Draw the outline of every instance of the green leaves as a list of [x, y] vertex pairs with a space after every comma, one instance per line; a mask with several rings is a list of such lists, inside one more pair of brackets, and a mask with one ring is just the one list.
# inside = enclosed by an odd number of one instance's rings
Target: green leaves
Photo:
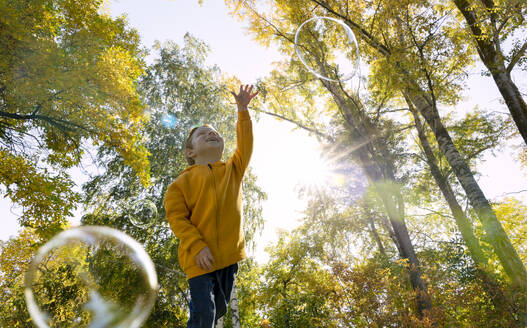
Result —
[[[13, 169], [0, 182], [10, 190], [8, 194], [13, 202], [24, 207], [21, 224], [36, 227], [39, 232], [49, 224], [49, 230], [55, 232], [75, 207], [79, 196], [72, 191], [73, 184], [65, 170], [79, 164], [83, 153], [90, 144], [105, 145], [122, 156], [126, 164], [133, 168], [143, 184], [149, 184], [147, 152], [138, 131], [146, 119], [135, 85], [137, 79], [143, 71], [144, 65], [137, 32], [128, 28], [123, 18], [114, 19], [98, 12], [103, 1], [47, 1], [42, 0], [32, 2], [30, 7], [19, 1], [1, 1], [0, 8], [2, 15], [0, 27], [0, 146], [2, 167]], [[38, 194], [45, 195], [38, 200]]]

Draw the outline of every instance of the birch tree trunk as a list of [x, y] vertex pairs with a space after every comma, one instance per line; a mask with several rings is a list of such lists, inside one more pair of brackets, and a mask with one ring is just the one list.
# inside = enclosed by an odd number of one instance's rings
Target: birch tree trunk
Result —
[[235, 328], [240, 328], [241, 324], [240, 322], [239, 311], [237, 295], [237, 291], [236, 285], [233, 285], [233, 290], [232, 288], [230, 307], [231, 311], [232, 323], [232, 327]]
[[489, 259], [484, 254], [478, 239], [474, 234], [472, 228], [472, 224], [466, 216], [462, 208], [459, 204], [451, 187], [446, 177], [441, 172], [438, 166], [436, 158], [426, 136], [424, 128], [418, 115], [413, 108], [412, 104], [408, 103], [413, 115], [419, 139], [423, 148], [424, 153], [432, 175], [449, 206], [458, 228], [461, 233], [473, 260], [476, 265], [481, 266], [485, 266]]
[[[480, 58], [491, 74], [503, 98], [524, 141], [527, 145], [527, 106], [516, 85], [512, 80], [510, 74], [513, 68], [527, 49], [527, 41], [512, 57], [507, 67], [505, 63], [505, 57], [501, 50], [501, 48], [499, 36], [484, 36], [483, 32], [479, 26], [482, 20], [471, 8], [471, 3], [467, 0], [453, 0], [453, 1], [464, 17], [473, 35]], [[497, 9], [493, 1], [487, 0], [483, 2], [489, 11]], [[496, 31], [496, 23], [491, 18], [490, 28]]]
[[521, 260], [489, 203], [474, 177], [473, 174], [453, 142], [448, 132], [442, 123], [437, 108], [421, 95], [416, 93], [410, 94], [405, 92], [405, 95], [419, 111], [431, 128], [435, 136], [441, 151], [445, 156], [462, 187], [465, 191], [471, 205], [476, 212], [480, 220], [488, 238], [506, 273], [514, 286], [525, 292], [527, 291], [527, 271]]
[[[240, 324], [239, 311], [238, 302], [236, 289], [236, 285], [234, 283], [231, 293], [230, 301], [229, 306], [231, 311], [232, 325], [233, 328], [240, 328], [241, 322]], [[215, 328], [223, 328], [224, 326], [224, 320], [225, 316], [224, 316], [217, 320], [217, 322]]]
[[505, 68], [502, 64], [500, 70], [492, 70], [491, 74], [506, 104], [517, 127], [525, 143], [527, 144], [527, 105], [522, 97], [520, 92], [516, 85], [512, 80], [510, 74], [505, 71]]
[[465, 214], [458, 202], [447, 178], [441, 172], [437, 163], [437, 160], [434, 154], [426, 136], [424, 127], [418, 115], [410, 102], [408, 102], [409, 107], [413, 115], [418, 135], [420, 141], [433, 177], [448, 204], [458, 228], [468, 249], [475, 266], [476, 274], [482, 282], [484, 287], [497, 309], [504, 311], [506, 315], [511, 317], [509, 321], [514, 322], [512, 314], [513, 312], [510, 302], [504, 294], [497, 281], [493, 278], [489, 272], [487, 263], [489, 259], [482, 250], [479, 240], [475, 235], [470, 221]]
[[223, 328], [224, 324], [223, 325], [224, 317], [221, 317], [216, 323], [215, 328]]
[[[375, 190], [381, 199], [385, 208], [396, 239], [401, 258], [408, 259], [410, 278], [411, 283], [417, 294], [417, 298], [418, 310], [421, 316], [426, 316], [426, 312], [432, 310], [432, 303], [427, 291], [427, 287], [422, 277], [419, 261], [409, 235], [404, 218], [404, 204], [402, 196], [399, 189], [395, 184], [395, 178], [391, 170], [387, 169], [388, 177], [383, 177], [380, 171], [365, 152], [361, 150], [359, 156], [362, 168], [363, 167], [370, 182], [375, 188]], [[390, 188], [386, 188], [386, 182], [391, 184]]]

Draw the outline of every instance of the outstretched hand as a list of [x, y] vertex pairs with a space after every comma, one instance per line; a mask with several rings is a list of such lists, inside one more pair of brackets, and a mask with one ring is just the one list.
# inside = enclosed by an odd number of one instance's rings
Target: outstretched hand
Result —
[[258, 91], [257, 91], [253, 94], [251, 94], [253, 88], [252, 84], [249, 88], [249, 85], [240, 85], [240, 89], [239, 94], [237, 94], [233, 91], [231, 91], [231, 93], [234, 97], [236, 101], [238, 108], [238, 109], [242, 109], [245, 110], [250, 102], [258, 93]]

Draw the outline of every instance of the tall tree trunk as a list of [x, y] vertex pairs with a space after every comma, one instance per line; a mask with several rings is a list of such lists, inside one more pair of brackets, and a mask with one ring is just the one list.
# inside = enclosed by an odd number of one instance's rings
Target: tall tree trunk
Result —
[[320, 80], [324, 87], [331, 93], [334, 100], [341, 111], [344, 119], [348, 125], [348, 130], [353, 140], [362, 145], [355, 152], [369, 180], [374, 186], [384, 205], [395, 235], [403, 259], [408, 259], [409, 265], [410, 281], [417, 295], [417, 305], [419, 316], [424, 317], [432, 308], [432, 303], [425, 282], [423, 281], [419, 262], [410, 238], [404, 219], [404, 202], [399, 188], [384, 188], [386, 181], [392, 186], [396, 186], [395, 175], [389, 161], [388, 151], [382, 141], [373, 142], [380, 134], [364, 112], [359, 101], [346, 94], [334, 84], [327, 81]]
[[370, 226], [371, 232], [373, 238], [376, 242], [379, 249], [379, 253], [384, 257], [386, 258], [387, 257], [385, 249], [379, 235], [376, 227], [375, 226], [374, 220], [372, 216], [371, 218], [371, 215], [368, 215], [368, 222]]
[[403, 252], [398, 242], [392, 227], [388, 219], [385, 215], [381, 215], [380, 219], [383, 226], [386, 230], [388, 233], [390, 238], [394, 243], [395, 244], [399, 254], [403, 254], [401, 253]]
[[479, 241], [473, 232], [471, 223], [460, 206], [450, 185], [447, 178], [442, 174], [437, 164], [437, 160], [429, 143], [424, 128], [418, 115], [409, 101], [408, 104], [412, 112], [419, 139], [423, 148], [424, 153], [432, 175], [449, 206], [458, 228], [461, 233], [475, 264], [479, 266], [485, 266], [488, 261], [488, 257], [484, 255]]
[[240, 328], [241, 324], [239, 315], [239, 311], [237, 295], [237, 290], [236, 285], [233, 285], [233, 290], [232, 288], [230, 307], [231, 311], [232, 323], [232, 327], [235, 328]]
[[520, 92], [516, 85], [512, 80], [510, 74], [505, 71], [505, 67], [501, 65], [501, 69], [497, 70], [491, 70], [492, 76], [501, 94], [522, 137], [525, 143], [527, 144], [527, 105], [522, 97]]
[[411, 93], [404, 91], [405, 95], [419, 111], [432, 129], [441, 151], [445, 156], [462, 187], [465, 191], [471, 205], [476, 212], [480, 220], [488, 238], [506, 273], [514, 286], [524, 292], [527, 291], [527, 271], [487, 199], [475, 179], [473, 174], [453, 142], [448, 132], [444, 126], [440, 118], [436, 106], [423, 96], [417, 93]]
[[395, 184], [395, 178], [388, 169], [388, 175], [392, 175], [385, 178], [378, 170], [379, 163], [373, 162], [366, 152], [364, 147], [357, 152], [362, 166], [366, 173], [370, 182], [375, 188], [376, 192], [381, 199], [385, 208], [396, 239], [401, 258], [408, 260], [410, 277], [410, 281], [415, 291], [416, 291], [418, 311], [421, 317], [427, 316], [427, 312], [432, 309], [432, 303], [428, 293], [426, 284], [422, 278], [422, 274], [419, 262], [410, 238], [404, 219], [404, 205], [399, 188], [386, 188], [386, 181], [393, 187]]
[[[513, 57], [507, 68], [505, 64], [505, 57], [500, 49], [500, 42], [499, 37], [484, 37], [482, 29], [478, 26], [482, 21], [471, 8], [471, 5], [468, 0], [453, 0], [453, 1], [464, 17], [473, 35], [480, 58], [491, 74], [504, 100], [521, 135], [527, 145], [527, 106], [516, 85], [511, 78], [510, 73], [518, 60]], [[483, 1], [489, 11], [496, 9], [492, 1]], [[517, 55], [521, 56], [522, 49]], [[491, 26], [493, 30], [497, 26]]]
[[472, 225], [458, 202], [447, 178], [441, 172], [437, 163], [437, 160], [428, 141], [425, 130], [417, 113], [410, 102], [407, 100], [410, 109], [413, 115], [418, 135], [420, 141], [433, 177], [447, 202], [458, 228], [461, 233], [474, 264], [477, 277], [481, 280], [483, 287], [487, 292], [496, 308], [504, 312], [510, 318], [510, 322], [514, 321], [512, 309], [510, 303], [495, 278], [489, 273], [488, 264], [489, 259], [483, 252], [478, 239], [473, 232]]
[[[234, 284], [231, 292], [230, 301], [229, 305], [231, 313], [232, 327], [235, 328], [240, 328], [241, 325], [239, 315], [238, 298], [237, 300], [236, 284]], [[222, 316], [216, 323], [215, 328], [223, 328], [224, 326], [224, 318], [227, 316]]]

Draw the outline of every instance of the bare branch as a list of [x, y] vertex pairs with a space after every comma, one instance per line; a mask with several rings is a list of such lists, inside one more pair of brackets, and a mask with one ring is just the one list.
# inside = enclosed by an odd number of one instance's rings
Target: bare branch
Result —
[[507, 74], [510, 75], [511, 72], [514, 67], [522, 57], [525, 53], [527, 50], [527, 41], [512, 55], [511, 60], [508, 65], [506, 69]]
[[384, 55], [388, 55], [391, 53], [389, 49], [374, 38], [370, 33], [350, 19], [348, 17], [341, 14], [332, 9], [328, 4], [321, 2], [317, 0], [310, 0], [318, 4], [332, 14], [342, 19], [351, 27], [356, 30], [360, 32], [360, 33], [367, 42]]
[[301, 123], [294, 120], [286, 117], [282, 115], [271, 112], [261, 109], [254, 108], [256, 109], [253, 109], [257, 111], [271, 116], [276, 117], [294, 124], [300, 128], [315, 134], [320, 137], [327, 141], [332, 143], [336, 141], [330, 136], [324, 133], [312, 128], [306, 126]]
[[510, 192], [504, 193], [496, 197], [501, 197], [509, 195], [523, 193], [523, 192], [527, 192], [527, 189], [523, 190], [521, 190], [513, 192]]

